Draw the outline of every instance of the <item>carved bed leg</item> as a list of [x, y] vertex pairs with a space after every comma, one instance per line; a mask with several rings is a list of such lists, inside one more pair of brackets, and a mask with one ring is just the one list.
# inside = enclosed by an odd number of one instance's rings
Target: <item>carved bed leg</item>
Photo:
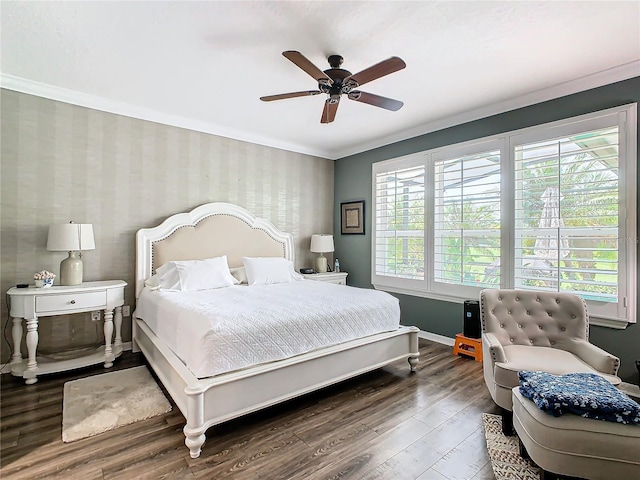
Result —
[[418, 333], [417, 329], [410, 333], [409, 340], [409, 346], [410, 350], [409, 351], [413, 354], [408, 357], [408, 361], [410, 365], [411, 372], [416, 372], [416, 367], [418, 363], [419, 357], [419, 340]]
[[187, 395], [187, 422], [183, 430], [185, 437], [185, 445], [189, 448], [191, 458], [198, 458], [201, 452], [201, 448], [206, 439], [204, 424], [204, 390], [202, 386], [197, 383], [184, 388]]
[[188, 433], [189, 429], [185, 426], [183, 430], [185, 434], [185, 444], [189, 449], [191, 458], [198, 458], [201, 453], [201, 449], [206, 439], [206, 435], [204, 433], [189, 435]]
[[419, 361], [419, 357], [417, 356], [412, 356], [408, 358], [408, 362], [410, 365], [411, 372], [415, 372]]

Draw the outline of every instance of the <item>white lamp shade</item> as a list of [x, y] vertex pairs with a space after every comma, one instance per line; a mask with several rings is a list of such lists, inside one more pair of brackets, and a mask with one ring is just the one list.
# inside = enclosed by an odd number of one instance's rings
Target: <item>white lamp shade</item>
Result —
[[333, 235], [327, 234], [314, 234], [311, 238], [311, 242], [310, 251], [316, 253], [320, 253], [333, 252], [334, 248]]
[[66, 224], [58, 224], [50, 226], [48, 235], [47, 250], [54, 251], [76, 251], [93, 250], [95, 247], [92, 224], [82, 224], [68, 223]]

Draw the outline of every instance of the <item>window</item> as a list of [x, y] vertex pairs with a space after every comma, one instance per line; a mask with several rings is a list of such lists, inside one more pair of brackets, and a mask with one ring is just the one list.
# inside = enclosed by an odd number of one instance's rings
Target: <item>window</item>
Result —
[[453, 301], [477, 297], [481, 288], [515, 288], [576, 293], [586, 300], [594, 323], [618, 327], [635, 321], [637, 264], [636, 259], [636, 106], [632, 105], [452, 146], [373, 164], [374, 228], [373, 237], [372, 282], [376, 288]]
[[425, 170], [424, 161], [414, 166], [409, 162], [405, 162], [404, 168], [388, 169], [375, 176], [375, 222], [374, 269], [376, 274], [392, 278], [424, 281], [425, 275], [424, 264], [425, 254], [424, 250], [425, 178]]
[[434, 161], [434, 245], [433, 266], [434, 282], [443, 284], [464, 285], [479, 287], [492, 287], [500, 284], [500, 229], [501, 225], [500, 204], [500, 150], [493, 150], [460, 157]]

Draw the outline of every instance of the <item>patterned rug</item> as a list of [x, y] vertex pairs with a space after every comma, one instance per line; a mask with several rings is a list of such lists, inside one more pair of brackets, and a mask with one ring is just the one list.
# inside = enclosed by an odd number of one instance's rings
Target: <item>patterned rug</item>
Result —
[[540, 480], [540, 469], [534, 466], [528, 461], [522, 458], [519, 453], [518, 442], [517, 436], [507, 437], [502, 432], [502, 421], [500, 415], [495, 415], [483, 413], [483, 423], [488, 453], [491, 460], [493, 470], [496, 480]]
[[145, 366], [97, 375], [64, 383], [63, 414], [63, 423], [62, 436], [65, 443], [92, 436], [167, 412], [171, 410], [170, 404]]

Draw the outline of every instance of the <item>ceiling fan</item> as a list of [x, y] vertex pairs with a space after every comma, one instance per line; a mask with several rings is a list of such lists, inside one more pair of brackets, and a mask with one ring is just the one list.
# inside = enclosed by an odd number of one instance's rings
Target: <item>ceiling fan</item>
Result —
[[339, 67], [343, 64], [343, 57], [339, 55], [331, 55], [327, 58], [331, 67], [323, 72], [298, 51], [284, 51], [283, 55], [292, 62], [312, 77], [318, 82], [318, 90], [310, 90], [259, 97], [264, 102], [306, 96], [311, 96], [323, 93], [329, 94], [324, 106], [320, 123], [329, 123], [334, 121], [339, 103], [342, 95], [346, 94], [349, 99], [365, 103], [393, 111], [399, 110], [404, 104], [400, 101], [361, 91], [355, 89], [367, 83], [407, 67], [405, 63], [400, 57], [391, 57], [355, 74]]

